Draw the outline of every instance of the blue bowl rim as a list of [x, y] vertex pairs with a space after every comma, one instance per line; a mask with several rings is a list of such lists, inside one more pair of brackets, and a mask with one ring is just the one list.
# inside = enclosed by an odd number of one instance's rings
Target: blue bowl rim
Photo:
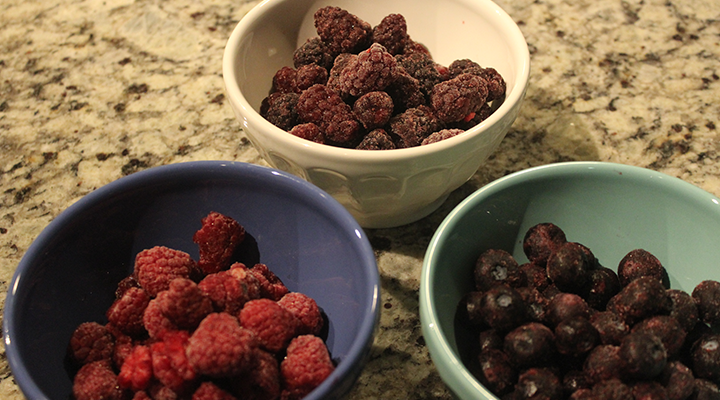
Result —
[[272, 178], [282, 177], [288, 180], [287, 184], [297, 187], [306, 198], [317, 197], [332, 217], [340, 223], [352, 228], [359, 240], [359, 245], [363, 255], [362, 264], [375, 267], [366, 269], [369, 282], [375, 282], [367, 288], [370, 292], [368, 297], [373, 300], [363, 318], [358, 335], [349, 350], [346, 357], [325, 381], [306, 397], [307, 400], [321, 399], [331, 392], [335, 383], [342, 377], [356, 372], [367, 356], [367, 349], [373, 342], [380, 316], [380, 281], [374, 252], [363, 230], [349, 212], [328, 193], [314, 185], [296, 176], [270, 167], [237, 161], [190, 161], [154, 167], [125, 176], [98, 188], [69, 206], [50, 222], [33, 241], [18, 265], [9, 284], [3, 312], [3, 338], [7, 359], [14, 377], [23, 394], [29, 399], [46, 399], [46, 395], [38, 388], [33, 377], [25, 367], [18, 350], [12, 343], [16, 312], [15, 293], [25, 271], [32, 266], [39, 252], [61, 227], [68, 223], [88, 206], [97, 203], [129, 188], [141, 186], [156, 181], [162, 176], [173, 175], [232, 172], [265, 176]]
[[458, 204], [445, 218], [438, 227], [430, 241], [423, 262], [419, 295], [419, 310], [422, 330], [432, 359], [438, 368], [440, 376], [454, 394], [460, 398], [474, 398], [479, 393], [487, 399], [498, 399], [495, 395], [476, 380], [448, 344], [445, 336], [438, 327], [438, 314], [431, 300], [435, 271], [431, 266], [435, 261], [437, 247], [441, 246], [448, 233], [452, 232], [457, 223], [480, 202], [486, 198], [507, 188], [544, 177], [549, 173], [553, 173], [554, 177], [588, 173], [607, 174], [620, 174], [625, 176], [654, 179], [662, 185], [678, 188], [694, 197], [706, 197], [715, 204], [720, 204], [720, 200], [709, 192], [679, 178], [646, 168], [618, 163], [598, 161], [572, 161], [547, 164], [518, 171], [491, 182], [475, 191]]

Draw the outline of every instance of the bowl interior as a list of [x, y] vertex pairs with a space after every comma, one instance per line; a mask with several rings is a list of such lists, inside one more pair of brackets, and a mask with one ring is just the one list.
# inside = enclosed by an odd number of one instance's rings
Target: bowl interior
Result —
[[720, 271], [716, 268], [720, 253], [717, 238], [720, 234], [720, 203], [716, 197], [682, 180], [643, 168], [607, 163], [579, 162], [555, 164], [522, 171], [500, 179], [478, 190], [451, 212], [433, 237], [424, 261], [421, 285], [421, 318], [432, 356], [448, 385], [462, 398], [469, 398], [483, 392], [489, 398], [495, 398], [475, 381], [461, 363], [469, 333], [454, 325], [454, 312], [461, 297], [472, 289], [472, 269], [479, 254], [490, 248], [502, 248], [513, 254], [520, 264], [527, 261], [521, 246], [526, 231], [537, 223], [552, 222], [564, 230], [568, 239], [588, 246], [603, 265], [615, 270], [622, 257], [633, 249], [642, 248], [657, 256], [669, 272], [671, 287], [691, 292], [696, 284], [706, 279], [720, 280]]
[[[339, 361], [334, 380], [344, 384], [345, 375], [359, 374], [359, 366], [372, 340], [374, 327], [379, 314], [377, 307], [379, 283], [373, 252], [363, 232], [345, 209], [325, 193], [298, 178], [267, 168], [242, 163], [199, 162], [165, 166], [137, 173], [114, 182], [86, 196], [56, 218], [33, 243], [18, 267], [6, 303], [4, 329], [8, 359], [21, 388], [29, 398], [68, 398], [72, 384], [63, 363], [69, 338], [77, 325], [86, 321], [104, 321], [104, 313], [114, 299], [114, 289], [118, 282], [132, 271], [135, 254], [145, 248], [161, 245], [185, 251], [197, 259], [197, 245], [192, 242], [193, 233], [200, 227], [200, 219], [213, 210], [235, 218], [247, 231], [241, 258], [247, 265], [263, 262], [279, 276], [291, 291], [298, 291], [313, 297], [328, 316], [329, 324], [327, 344], [333, 358]], [[315, 392], [332, 392], [337, 382], [327, 382]]]

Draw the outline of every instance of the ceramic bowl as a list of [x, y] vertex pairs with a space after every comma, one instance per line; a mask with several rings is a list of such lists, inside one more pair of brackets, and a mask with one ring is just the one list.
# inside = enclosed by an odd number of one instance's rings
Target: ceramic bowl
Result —
[[51, 222], [31, 245], [17, 267], [6, 299], [3, 330], [7, 357], [15, 380], [28, 399], [66, 399], [70, 397], [72, 381], [63, 362], [71, 334], [81, 322], [102, 320], [113, 299], [116, 284], [132, 271], [135, 253], [158, 244], [184, 251], [197, 260], [197, 245], [192, 242], [193, 233], [199, 228], [201, 218], [213, 210], [232, 217], [246, 228], [247, 263], [263, 262], [280, 277], [289, 289], [313, 297], [325, 313], [329, 323], [326, 342], [334, 360], [339, 361], [336, 370], [307, 399], [336, 399], [350, 389], [362, 370], [371, 346], [379, 316], [379, 277], [373, 251], [361, 228], [348, 212], [329, 195], [298, 177], [266, 167], [242, 163], [209, 161], [183, 163], [153, 168], [127, 176], [94, 191], [71, 206]]
[[[488, 0], [372, 0], [362, 1], [340, 0], [332, 1], [310, 0], [266, 0], [247, 13], [231, 34], [226, 46], [223, 61], [223, 74], [228, 100], [246, 133], [263, 158], [272, 166], [292, 173], [313, 183], [329, 193], [345, 206], [363, 227], [372, 228], [392, 227], [410, 223], [431, 213], [445, 200], [449, 193], [467, 181], [501, 142], [517, 115], [526, 90], [529, 74], [529, 54], [526, 42], [517, 25], [499, 6]], [[316, 10], [329, 4], [348, 10], [375, 27], [389, 13], [400, 13], [407, 19], [409, 37], [428, 46], [436, 62], [447, 66], [456, 59], [470, 59], [485, 67], [494, 67], [507, 82], [507, 97], [488, 119], [459, 136], [428, 146], [381, 151], [347, 149], [315, 143], [295, 137], [268, 122], [258, 112], [262, 100], [268, 95], [274, 73], [284, 66], [292, 66], [292, 52], [311, 37], [317, 36], [312, 18]]]
[[654, 254], [668, 270], [671, 287], [691, 293], [696, 284], [706, 279], [720, 279], [717, 263], [720, 253], [717, 239], [720, 235], [720, 200], [715, 196], [680, 179], [647, 169], [619, 164], [595, 162], [569, 162], [536, 167], [509, 175], [482, 187], [459, 204], [439, 226], [428, 247], [422, 270], [420, 293], [420, 314], [423, 332], [432, 358], [443, 380], [460, 399], [498, 399], [471, 376], [463, 361], [469, 333], [454, 323], [455, 310], [461, 297], [473, 288], [472, 270], [479, 254], [490, 248], [504, 249], [514, 255], [520, 264], [528, 261], [522, 249], [523, 238], [528, 229], [538, 223], [551, 222], [565, 231], [568, 240], [581, 243], [590, 248], [602, 265], [616, 270], [620, 260], [632, 249], [642, 248]]

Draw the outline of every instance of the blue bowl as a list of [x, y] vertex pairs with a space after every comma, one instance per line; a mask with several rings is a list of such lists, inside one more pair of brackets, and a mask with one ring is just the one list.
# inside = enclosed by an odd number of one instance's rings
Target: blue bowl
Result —
[[526, 230], [539, 223], [551, 222], [563, 229], [568, 239], [586, 245], [604, 266], [616, 271], [620, 260], [632, 249], [643, 248], [658, 257], [668, 271], [671, 287], [689, 292], [704, 279], [720, 280], [720, 271], [717, 267], [720, 256], [720, 200], [715, 196], [687, 182], [652, 170], [619, 164], [598, 162], [569, 162], [546, 165], [518, 172], [499, 179], [478, 190], [463, 201], [444, 219], [431, 240], [424, 259], [420, 289], [420, 315], [423, 333], [431, 356], [443, 380], [460, 399], [498, 399], [473, 377], [463, 363], [466, 345], [471, 339], [470, 334], [454, 324], [455, 312], [461, 297], [473, 288], [472, 272], [478, 255], [489, 248], [503, 249], [513, 254], [520, 264], [528, 261], [521, 247]]
[[333, 359], [338, 361], [337, 369], [306, 399], [336, 399], [349, 391], [366, 363], [379, 319], [379, 276], [373, 251], [362, 229], [348, 212], [328, 194], [303, 180], [286, 173], [256, 165], [234, 162], [203, 161], [157, 167], [125, 177], [100, 188], [75, 203], [53, 220], [32, 244], [17, 267], [6, 299], [3, 326], [6, 352], [15, 380], [28, 399], [69, 399], [73, 383], [63, 362], [72, 332], [83, 321], [103, 321], [105, 312], [112, 303], [116, 284], [132, 271], [135, 253], [159, 244], [184, 251], [197, 259], [197, 245], [191, 240], [203, 217], [213, 210], [231, 216], [244, 226], [248, 234], [245, 243], [257, 243], [245, 252], [249, 262], [263, 262], [277, 274], [291, 291], [299, 291], [315, 299], [328, 317], [327, 345]]

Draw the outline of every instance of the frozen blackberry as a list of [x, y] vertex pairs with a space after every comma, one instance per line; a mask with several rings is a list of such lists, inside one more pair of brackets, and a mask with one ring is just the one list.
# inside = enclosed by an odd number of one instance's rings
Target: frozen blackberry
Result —
[[370, 131], [376, 128], [386, 125], [393, 113], [394, 106], [392, 98], [386, 92], [380, 91], [373, 91], [363, 95], [356, 100], [353, 106], [353, 111], [357, 119], [362, 124], [364, 128]]
[[417, 146], [428, 136], [432, 133], [442, 129], [443, 124], [429, 107], [422, 105], [416, 108], [411, 108], [391, 118], [389, 122], [389, 132], [395, 139], [396, 147], [401, 148], [405, 148]]
[[506, 285], [497, 285], [484, 293], [481, 302], [481, 312], [488, 325], [492, 328], [502, 332], [507, 332], [515, 328], [528, 321], [528, 317], [527, 308], [520, 294], [514, 289]]
[[643, 276], [632, 281], [626, 286], [616, 295], [608, 301], [606, 309], [616, 313], [622, 317], [627, 323], [633, 324], [645, 318], [655, 315], [668, 312], [672, 304], [665, 288], [659, 280], [652, 276]]
[[314, 15], [314, 22], [317, 32], [322, 40], [325, 42], [330, 52], [334, 54], [347, 53], [357, 53], [367, 48], [370, 44], [372, 37], [372, 26], [346, 10], [333, 6], [327, 6], [317, 10]]
[[326, 84], [328, 79], [328, 69], [322, 67], [316, 64], [310, 64], [308, 65], [303, 65], [297, 69], [295, 81], [297, 90], [302, 91], [310, 87], [315, 84]]
[[693, 298], [685, 291], [674, 289], [668, 289], [667, 292], [671, 300], [671, 306], [669, 315], [675, 318], [686, 332], [689, 332], [693, 330], [699, 319], [697, 306]]
[[315, 335], [301, 335], [292, 340], [287, 348], [287, 354], [280, 366], [281, 374], [285, 385], [281, 395], [283, 399], [300, 399], [309, 393], [322, 383], [335, 369], [324, 341]]
[[300, 91], [297, 85], [297, 70], [291, 67], [285, 66], [279, 69], [274, 75], [272, 79], [272, 85], [269, 93], [299, 93]]
[[643, 332], [655, 335], [660, 339], [664, 346], [669, 359], [675, 358], [679, 353], [684, 344], [686, 337], [686, 333], [675, 318], [665, 315], [661, 315], [648, 318], [639, 322], [633, 326], [631, 332]]
[[452, 62], [448, 67], [450, 77], [455, 77], [464, 73], [470, 73], [478, 76], [484, 79], [488, 88], [488, 95], [487, 102], [497, 99], [503, 99], [506, 91], [506, 83], [500, 74], [493, 68], [484, 68], [474, 61], [467, 59], [460, 59]]
[[300, 119], [306, 123], [315, 123], [325, 135], [326, 139], [340, 145], [352, 143], [357, 137], [360, 131], [360, 124], [355, 118], [350, 106], [344, 102], [338, 94], [330, 90], [324, 85], [316, 84], [304, 91], [300, 96], [297, 103], [297, 112]]
[[476, 75], [481, 76], [482, 72], [484, 68], [480, 66], [477, 62], [469, 59], [457, 59], [452, 62], [448, 67], [451, 79], [465, 73], [470, 73]]
[[393, 55], [403, 52], [407, 43], [409, 38], [407, 32], [407, 23], [403, 15], [399, 14], [389, 14], [381, 20], [379, 24], [372, 29], [372, 41], [382, 45]]
[[98, 399], [111, 400], [123, 400], [123, 390], [117, 385], [117, 377], [108, 360], [101, 360], [89, 363], [82, 366], [75, 376], [73, 381], [72, 392], [75, 400], [94, 400]]
[[609, 311], [594, 312], [590, 319], [590, 321], [599, 333], [600, 337], [600, 342], [603, 344], [608, 344], [619, 345], [622, 340], [630, 331], [630, 327], [626, 324], [624, 320], [614, 313]]
[[562, 321], [568, 318], [574, 317], [578, 317], [590, 318], [590, 308], [585, 301], [578, 295], [570, 293], [561, 292], [554, 296], [549, 302], [546, 308], [545, 317], [545, 321], [549, 326], [554, 327]]
[[472, 74], [462, 74], [457, 77], [437, 84], [433, 88], [430, 97], [430, 104], [440, 120], [446, 123], [457, 122], [478, 111], [486, 101], [488, 91], [484, 80]]
[[668, 395], [665, 388], [658, 382], [654, 381], [641, 381], [639, 382], [635, 382], [631, 387], [632, 394], [634, 399], [641, 400], [668, 400]]
[[581, 293], [589, 277], [589, 273], [592, 266], [581, 246], [573, 242], [565, 242], [557, 247], [549, 256], [547, 261], [546, 268], [548, 276], [560, 290], [575, 293]]
[[611, 269], [601, 266], [597, 266], [590, 269], [588, 273], [588, 280], [585, 286], [582, 290], [582, 295], [590, 307], [599, 310], [604, 310], [608, 301], [619, 292], [621, 288], [617, 274]]
[[137, 280], [150, 297], [154, 297], [160, 292], [167, 289], [171, 281], [176, 278], [188, 278], [192, 276], [197, 269], [197, 264], [187, 253], [169, 248], [164, 246], [157, 246], [141, 251], [136, 255], [134, 269], [134, 273], [137, 277]]
[[695, 342], [692, 348], [691, 353], [693, 371], [696, 377], [713, 381], [720, 379], [720, 334], [713, 333], [704, 336]]
[[286, 348], [291, 339], [296, 336], [299, 328], [299, 322], [295, 316], [289, 311], [281, 306], [276, 302], [269, 299], [258, 299], [247, 302], [239, 314], [239, 318], [241, 326], [253, 333], [258, 340], [259, 345], [266, 350], [273, 353], [277, 353]]
[[331, 90], [340, 95], [344, 100], [349, 99], [349, 95], [342, 91], [340, 76], [344, 69], [352, 62], [358, 58], [357, 54], [343, 53], [337, 56], [334, 60], [331, 69], [329, 70], [329, 74], [326, 86]]
[[551, 223], [540, 223], [529, 228], [524, 237], [523, 242], [523, 249], [525, 254], [531, 262], [545, 269], [547, 260], [551, 253], [560, 245], [566, 242], [566, 236], [562, 229]]
[[120, 387], [126, 389], [130, 389], [134, 391], [139, 391], [144, 390], [148, 387], [154, 376], [152, 361], [152, 353], [150, 347], [145, 345], [137, 345], [132, 348], [132, 350], [125, 359], [119, 371], [117, 380]]
[[525, 399], [536, 399], [559, 400], [563, 399], [563, 388], [560, 379], [551, 370], [544, 368], [530, 368], [519, 375], [517, 384], [516, 384], [513, 398], [518, 400]]
[[318, 37], [314, 37], [309, 39], [294, 51], [293, 56], [293, 64], [296, 69], [306, 65], [315, 64], [326, 69], [328, 71], [331, 69], [335, 58], [330, 52], [325, 43]]
[[199, 256], [198, 265], [206, 274], [220, 271], [228, 268], [232, 261], [231, 259], [236, 248], [244, 241], [245, 235], [245, 228], [232, 218], [214, 211], [201, 219], [201, 228], [193, 234], [193, 242], [197, 244], [199, 249]]
[[150, 301], [150, 297], [144, 289], [137, 287], [131, 287], [107, 309], [106, 315], [108, 322], [124, 333], [131, 336], [139, 336], [146, 332], [142, 320], [144, 312]]
[[583, 364], [583, 370], [590, 380], [595, 383], [612, 379], [620, 379], [625, 363], [620, 354], [620, 347], [613, 345], [599, 345], [590, 351], [586, 357]]
[[289, 311], [294, 315], [299, 322], [298, 327], [297, 334], [308, 334], [319, 335], [324, 323], [321, 311], [314, 299], [302, 293], [296, 292], [290, 292], [278, 300], [277, 304]]
[[191, 330], [195, 329], [204, 318], [213, 311], [213, 305], [210, 299], [205, 296], [203, 292], [194, 281], [184, 278], [175, 278], [170, 284], [168, 289], [158, 294], [154, 301], [160, 308], [163, 315], [169, 319], [173, 325], [181, 329]]
[[279, 277], [268, 268], [266, 264], [259, 263], [253, 266], [249, 271], [252, 275], [253, 274], [259, 283], [260, 293], [260, 297], [267, 298], [277, 301], [290, 291], [288, 289]]
[[546, 269], [537, 265], [533, 263], [525, 263], [519, 266], [520, 271], [525, 274], [525, 279], [528, 286], [536, 289], [541, 292], [549, 286], [550, 282], [547, 276]]
[[277, 92], [271, 94], [262, 101], [260, 112], [261, 116], [277, 127], [286, 131], [288, 131], [299, 122], [296, 108], [300, 95], [297, 93], [281, 93]]
[[115, 338], [105, 326], [95, 322], [86, 322], [81, 324], [74, 330], [70, 339], [69, 352], [71, 357], [78, 365], [82, 365], [101, 360], [111, 360], [114, 350]]
[[366, 134], [356, 148], [360, 150], [388, 150], [396, 148], [394, 143], [391, 137], [384, 129], [379, 128], [371, 131]]
[[717, 325], [720, 321], [720, 282], [712, 280], [705, 280], [698, 284], [693, 290], [691, 295], [696, 303], [700, 320], [712, 326]]
[[426, 100], [425, 96], [421, 90], [420, 82], [411, 76], [400, 67], [398, 74], [394, 82], [386, 88], [386, 92], [390, 95], [393, 100], [395, 113], [401, 113], [408, 109], [417, 107], [426, 104]]
[[176, 393], [187, 393], [193, 386], [197, 377], [196, 372], [190, 364], [186, 355], [186, 350], [189, 342], [190, 334], [186, 331], [177, 331], [164, 336], [162, 340], [151, 344], [152, 362], [154, 377], [164, 385], [172, 390]]
[[620, 262], [618, 266], [618, 275], [621, 285], [625, 286], [635, 279], [642, 276], [652, 276], [659, 280], [667, 288], [669, 288], [669, 282], [666, 270], [655, 256], [649, 252], [643, 249], [635, 249], [626, 254]]
[[474, 269], [474, 279], [476, 291], [486, 291], [498, 284], [506, 284], [512, 287], [520, 287], [526, 284], [525, 277], [519, 269], [519, 265], [513, 256], [507, 251], [500, 249], [488, 249], [481, 254], [476, 261]]
[[504, 339], [504, 350], [513, 364], [521, 367], [525, 367], [546, 365], [551, 357], [555, 349], [554, 342], [555, 338], [553, 332], [542, 323], [531, 322], [520, 326], [509, 332]]
[[325, 144], [325, 136], [318, 126], [313, 123], [303, 123], [294, 126], [289, 132], [293, 135], [303, 139], [309, 140], [316, 143]]
[[432, 133], [421, 142], [421, 145], [426, 145], [439, 142], [456, 136], [464, 132], [464, 130], [460, 129], [444, 129], [437, 132]]
[[421, 92], [429, 99], [434, 87], [443, 81], [443, 77], [436, 67], [436, 63], [428, 55], [421, 53], [411, 53], [409, 54], [400, 54], [395, 57], [400, 67], [411, 76], [419, 81]]
[[518, 372], [511, 362], [506, 353], [500, 350], [493, 349], [489, 349], [480, 353], [477, 358], [478, 364], [477, 371], [473, 373], [476, 379], [496, 395], [500, 396], [512, 390], [517, 379]]
[[196, 372], [211, 377], [227, 377], [237, 375], [249, 369], [252, 365], [252, 354], [257, 345], [257, 341], [252, 333], [241, 326], [236, 318], [226, 313], [214, 313], [207, 316], [200, 324], [190, 337], [186, 351], [186, 355], [189, 363]]
[[632, 376], [639, 379], [652, 379], [659, 375], [664, 369], [667, 363], [667, 352], [660, 338], [652, 334], [644, 332], [632, 332], [624, 338], [620, 345], [620, 355], [625, 363], [624, 371], [628, 373]]
[[585, 354], [594, 348], [600, 342], [600, 335], [596, 328], [591, 324], [587, 318], [577, 316], [566, 319], [557, 324], [554, 330], [556, 347], [559, 353], [572, 356], [580, 356]]
[[383, 90], [393, 83], [398, 74], [397, 60], [380, 44], [374, 43], [370, 48], [359, 53], [357, 57], [351, 59], [345, 67], [341, 71], [338, 77], [337, 86], [342, 94], [347, 94], [351, 96], [358, 97], [370, 92]]
[[669, 400], [683, 400], [688, 398], [692, 395], [695, 385], [695, 379], [691, 370], [685, 365], [677, 361], [670, 361], [666, 366], [666, 367], [661, 374], [659, 380], [665, 388]]
[[424, 44], [415, 41], [409, 38], [406, 44], [405, 48], [403, 52], [405, 54], [417, 53], [421, 53], [428, 57], [432, 58], [431, 52], [429, 50]]

